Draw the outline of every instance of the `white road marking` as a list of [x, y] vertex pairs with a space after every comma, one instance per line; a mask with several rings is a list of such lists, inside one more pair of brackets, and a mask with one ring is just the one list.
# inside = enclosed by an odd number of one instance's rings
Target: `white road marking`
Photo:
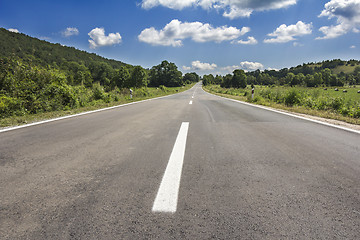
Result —
[[192, 105], [193, 103], [193, 101], [190, 101], [189, 104]]
[[166, 169], [156, 197], [152, 208], [152, 212], [156, 212], [175, 213], [177, 209], [178, 195], [180, 183], [185, 151], [187, 137], [189, 125], [189, 122], [183, 122], [180, 129], [176, 140]]
[[194, 98], [194, 96], [191, 97]]

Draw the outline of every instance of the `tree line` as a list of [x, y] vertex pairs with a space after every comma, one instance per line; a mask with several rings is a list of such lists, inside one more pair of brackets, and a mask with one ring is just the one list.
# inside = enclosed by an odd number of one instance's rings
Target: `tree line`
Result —
[[[214, 76], [212, 74], [204, 75], [202, 79], [204, 85], [215, 84], [220, 85], [225, 88], [244, 88], [248, 85], [280, 85], [312, 87], [321, 86], [336, 86], [340, 87], [346, 85], [353, 85], [360, 84], [360, 62], [356, 60], [343, 61], [338, 59], [330, 61], [324, 61], [320, 63], [310, 63], [297, 66], [290, 69], [286, 68], [279, 70], [266, 70], [262, 71], [258, 70], [249, 72], [245, 72], [242, 70], [236, 70], [231, 74], [223, 76], [218, 75]], [[347, 67], [354, 70], [347, 73], [341, 72], [337, 74], [333, 73], [336, 68], [342, 66]]]

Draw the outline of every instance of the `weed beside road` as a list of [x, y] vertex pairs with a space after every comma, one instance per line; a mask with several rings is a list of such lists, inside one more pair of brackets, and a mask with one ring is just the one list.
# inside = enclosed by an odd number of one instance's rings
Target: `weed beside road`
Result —
[[254, 99], [251, 95], [251, 88], [249, 87], [244, 89], [222, 88], [218, 85], [208, 85], [203, 88], [209, 92], [239, 100], [272, 107], [290, 111], [322, 117], [339, 120], [354, 124], [360, 124], [360, 93], [358, 93], [360, 87], [348, 87], [338, 88], [336, 92], [334, 88], [322, 88], [288, 87], [278, 86], [274, 87], [260, 86], [255, 87]]
[[123, 90], [113, 94], [114, 96], [108, 97], [109, 94], [102, 98], [92, 101], [81, 107], [71, 108], [66, 109], [59, 111], [53, 111], [45, 112], [34, 114], [23, 114], [16, 116], [12, 116], [4, 118], [0, 118], [0, 127], [14, 126], [50, 119], [70, 115], [76, 114], [80, 113], [123, 104], [164, 96], [177, 93], [182, 92], [191, 88], [195, 84], [191, 84], [181, 87], [167, 87], [161, 86], [158, 88], [154, 88], [146, 87], [135, 89], [133, 91], [133, 98], [130, 98], [130, 94], [129, 90], [123, 89]]

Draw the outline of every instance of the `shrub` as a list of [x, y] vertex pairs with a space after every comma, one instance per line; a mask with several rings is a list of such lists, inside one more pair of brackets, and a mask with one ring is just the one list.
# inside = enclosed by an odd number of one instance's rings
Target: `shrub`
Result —
[[284, 101], [287, 106], [292, 106], [300, 103], [300, 94], [294, 89], [290, 90], [286, 95]]
[[167, 91], [167, 89], [164, 85], [160, 85], [159, 88], [161, 90], [165, 92]]
[[338, 98], [331, 98], [329, 102], [329, 105], [333, 110], [338, 111], [342, 108], [344, 104], [344, 100], [342, 98], [336, 97]]
[[21, 101], [19, 99], [6, 96], [2, 95], [0, 95], [0, 118], [2, 118], [10, 116], [15, 114], [16, 115], [24, 115], [25, 113], [25, 109], [22, 109], [21, 105]]
[[100, 83], [96, 82], [98, 83], [93, 84], [92, 90], [93, 92], [93, 99], [98, 100], [104, 99], [106, 96], [106, 95], [103, 88], [100, 84]]
[[149, 93], [147, 88], [139, 88], [141, 89], [136, 89], [134, 92], [134, 97], [145, 97], [150, 95], [150, 93]]

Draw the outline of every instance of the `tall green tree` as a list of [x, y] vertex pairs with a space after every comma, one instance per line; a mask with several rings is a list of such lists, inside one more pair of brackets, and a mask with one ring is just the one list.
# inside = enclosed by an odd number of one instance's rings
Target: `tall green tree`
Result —
[[124, 85], [129, 81], [130, 77], [130, 74], [128, 68], [124, 66], [122, 66], [118, 69], [116, 69], [114, 76], [112, 80], [112, 84], [120, 89], [126, 86]]
[[233, 71], [232, 83], [232, 87], [237, 88], [246, 88], [247, 84], [246, 78], [246, 74], [245, 74], [244, 70], [240, 70], [238, 69]]
[[145, 69], [144, 69], [140, 66], [135, 66], [135, 67], [132, 71], [130, 77], [127, 82], [126, 87], [130, 88], [131, 87], [140, 88], [146, 86], [147, 86], [147, 74]]
[[190, 73], [186, 73], [183, 78], [183, 82], [188, 84], [189, 83], [194, 83], [199, 81], [200, 79], [199, 75], [194, 72]]
[[183, 85], [183, 81], [182, 74], [178, 69], [176, 65], [167, 61], [163, 61], [162, 63], [151, 68], [149, 76], [149, 81], [150, 79], [149, 85], [155, 87], [159, 87], [157, 86], [163, 85], [167, 87], [177, 87]]

